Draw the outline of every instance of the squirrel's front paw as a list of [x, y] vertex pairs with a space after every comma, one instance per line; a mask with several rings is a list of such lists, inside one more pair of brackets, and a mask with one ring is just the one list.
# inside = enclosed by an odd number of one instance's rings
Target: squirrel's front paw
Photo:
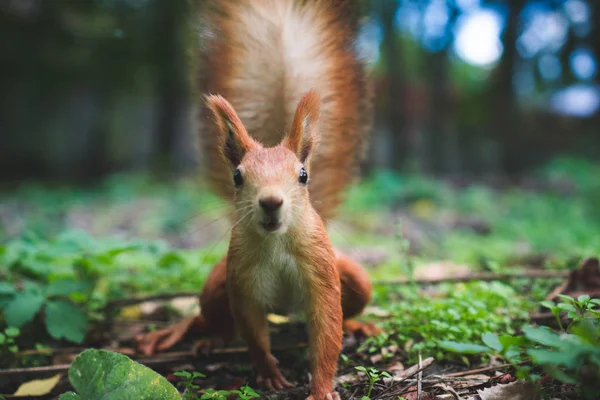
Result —
[[[331, 393], [327, 393], [325, 399], [326, 400], [342, 400], [337, 392], [333, 392]], [[318, 400], [320, 399], [316, 399], [311, 395], [305, 400]]]

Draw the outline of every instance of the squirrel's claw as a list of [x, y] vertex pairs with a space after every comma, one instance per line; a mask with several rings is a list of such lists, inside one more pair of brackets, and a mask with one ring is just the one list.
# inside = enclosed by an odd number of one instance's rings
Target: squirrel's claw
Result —
[[282, 390], [288, 387], [294, 387], [291, 383], [284, 378], [277, 367], [271, 371], [270, 376], [258, 376], [257, 383], [262, 386], [269, 391]]
[[[327, 393], [325, 399], [326, 400], [342, 400], [337, 392], [333, 392], [331, 393]], [[305, 400], [317, 400], [311, 395]]]
[[134, 340], [136, 344], [137, 351], [142, 354], [148, 356], [170, 348], [182, 340], [194, 325], [198, 324], [198, 317], [192, 317], [181, 321], [173, 326], [152, 332], [147, 333], [136, 336]]

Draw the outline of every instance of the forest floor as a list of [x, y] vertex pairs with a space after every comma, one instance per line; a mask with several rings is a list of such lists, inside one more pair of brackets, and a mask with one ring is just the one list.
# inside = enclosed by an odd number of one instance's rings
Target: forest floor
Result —
[[[365, 340], [345, 337], [335, 386], [343, 399], [598, 399], [600, 375], [600, 266], [596, 257], [600, 256], [600, 166], [573, 159], [560, 159], [511, 184], [454, 181], [379, 173], [352, 188], [338, 218], [328, 225], [334, 245], [363, 264], [373, 280], [373, 300], [360, 319], [376, 323], [385, 333]], [[256, 390], [263, 399], [305, 399], [309, 382], [305, 324], [300, 317], [269, 315], [274, 352], [282, 372], [296, 387], [276, 394], [263, 392], [256, 386], [256, 375], [241, 341], [205, 353], [192, 351], [196, 336], [188, 335], [166, 351], [146, 357], [136, 350], [135, 336], [166, 327], [200, 312], [196, 297], [209, 270], [226, 252], [229, 227], [227, 207], [194, 179], [181, 178], [162, 183], [144, 176], [118, 175], [90, 188], [24, 184], [0, 196], [0, 398], [54, 398], [71, 389], [86, 399], [102, 398], [68, 366], [85, 348], [105, 349], [120, 353], [155, 370], [183, 393], [184, 398], [252, 398]], [[126, 374], [104, 378], [106, 386], [127, 387]], [[76, 368], [89, 368], [83, 357]]]

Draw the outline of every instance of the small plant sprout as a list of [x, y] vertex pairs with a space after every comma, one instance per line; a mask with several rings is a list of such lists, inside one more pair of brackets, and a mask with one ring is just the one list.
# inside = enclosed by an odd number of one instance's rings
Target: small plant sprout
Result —
[[383, 377], [391, 378], [390, 374], [384, 371], [380, 371], [373, 367], [366, 368], [362, 366], [359, 366], [354, 368], [361, 372], [365, 373], [369, 380], [369, 388], [366, 396], [362, 396], [362, 400], [370, 400], [370, 396], [374, 387], [375, 383], [383, 379]]
[[228, 398], [232, 393], [232, 392], [225, 390], [206, 389], [204, 394], [199, 398], [202, 400], [212, 399], [221, 400], [227, 400]]
[[[581, 321], [588, 317], [596, 318], [600, 317], [600, 311], [596, 308], [600, 306], [600, 299], [591, 299], [589, 295], [581, 295], [576, 299], [567, 295], [559, 294], [558, 297], [563, 301], [560, 303], [555, 303], [551, 301], [545, 301], [541, 302], [542, 306], [550, 309], [550, 310], [555, 317], [561, 330], [568, 332], [573, 324]], [[565, 329], [562, 324], [560, 316], [560, 312], [566, 312], [568, 318], [572, 320], [568, 327]]]
[[350, 360], [348, 356], [346, 354], [342, 353], [340, 354], [340, 358], [344, 366], [348, 366], [350, 362]]
[[249, 400], [255, 398], [260, 398], [260, 394], [258, 393], [252, 388], [246, 384], [246, 385], [242, 386], [239, 390], [232, 391], [232, 393], [236, 393], [241, 400]]
[[182, 395], [183, 400], [194, 400], [197, 398], [193, 393], [201, 388], [193, 382], [197, 378], [202, 378], [207, 377], [203, 374], [198, 372], [178, 371], [173, 374], [178, 377], [184, 378], [183, 384], [185, 388], [183, 396]]

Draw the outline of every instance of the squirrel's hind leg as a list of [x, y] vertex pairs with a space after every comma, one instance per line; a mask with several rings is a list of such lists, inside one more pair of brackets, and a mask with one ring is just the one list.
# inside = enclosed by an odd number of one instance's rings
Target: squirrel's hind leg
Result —
[[342, 286], [342, 308], [344, 321], [343, 322], [344, 331], [349, 335], [366, 337], [376, 335], [382, 331], [371, 323], [365, 323], [349, 319], [359, 315], [370, 301], [372, 288], [368, 274], [360, 264], [345, 255], [337, 252], [336, 264]]
[[226, 343], [232, 341], [235, 336], [235, 325], [229, 307], [229, 303], [225, 287], [226, 279], [226, 259], [224, 256], [213, 268], [206, 281], [200, 297], [201, 315], [183, 320], [176, 324], [167, 328], [140, 335], [135, 338], [138, 351], [145, 355], [151, 355], [168, 349], [181, 341], [186, 335], [191, 334], [199, 335], [210, 334], [210, 338], [200, 340], [195, 343], [194, 350], [208, 350], [214, 347], [218, 343]]

